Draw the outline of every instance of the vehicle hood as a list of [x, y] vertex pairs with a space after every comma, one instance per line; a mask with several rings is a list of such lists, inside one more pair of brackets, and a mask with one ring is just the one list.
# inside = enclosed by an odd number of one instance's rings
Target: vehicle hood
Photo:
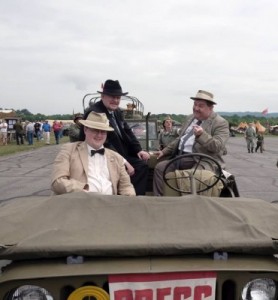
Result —
[[47, 197], [33, 197], [13, 199], [0, 205], [0, 259], [26, 259], [56, 257], [62, 257], [71, 255], [94, 256], [135, 256], [164, 255], [178, 255], [224, 251], [236, 253], [269, 254], [278, 254], [278, 205], [257, 199], [239, 198], [212, 198], [195, 195], [189, 195], [182, 197], [108, 196], [91, 193], [81, 192]]

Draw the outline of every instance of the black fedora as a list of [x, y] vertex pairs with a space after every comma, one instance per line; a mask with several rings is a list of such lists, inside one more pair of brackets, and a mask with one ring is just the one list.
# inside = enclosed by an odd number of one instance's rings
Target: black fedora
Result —
[[128, 94], [128, 92], [124, 93], [123, 94], [122, 89], [118, 80], [114, 80], [108, 79], [110, 80], [106, 80], [103, 87], [103, 91], [96, 91], [101, 94], [105, 94], [113, 96], [123, 96]]

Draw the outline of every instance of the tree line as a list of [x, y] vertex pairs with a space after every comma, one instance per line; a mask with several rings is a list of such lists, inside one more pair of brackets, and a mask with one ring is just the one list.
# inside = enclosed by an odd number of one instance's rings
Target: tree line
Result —
[[[248, 123], [252, 122], [256, 123], [258, 121], [265, 127], [273, 126], [278, 124], [278, 117], [273, 117], [267, 118], [264, 116], [260, 117], [252, 115], [252, 114], [242, 116], [234, 115], [230, 116], [224, 115], [221, 116], [226, 119], [229, 122], [230, 126], [237, 127], [241, 122], [245, 122]], [[186, 116], [187, 115], [177, 114], [167, 114], [163, 113], [165, 114], [159, 114], [155, 115], [155, 114], [151, 115], [152, 118], [155, 118], [161, 121], [163, 121], [166, 117], [170, 116], [172, 120], [179, 122], [179, 123], [183, 123]]]
[[72, 120], [73, 118], [73, 114], [61, 114], [47, 115], [39, 113], [35, 114], [33, 114], [27, 109], [24, 109], [20, 110], [15, 110], [16, 114], [16, 116], [21, 118], [22, 121], [26, 121], [26, 120], [34, 122], [35, 121], [42, 121], [50, 119], [51, 120]]
[[[242, 116], [236, 114], [231, 116], [223, 115], [224, 118], [229, 122], [230, 126], [238, 126], [241, 122], [245, 122], [249, 123], [252, 122], [256, 123], [258, 121], [265, 127], [276, 125], [278, 124], [278, 117], [270, 117], [262, 116], [260, 117], [249, 114]], [[24, 122], [25, 120], [32, 121], [41, 121], [49, 119], [54, 120], [68, 120], [73, 119], [73, 114], [63, 114], [46, 115], [39, 113], [33, 114], [27, 109], [20, 110], [15, 110], [17, 116], [21, 118]], [[159, 120], [162, 122], [165, 118], [169, 116], [175, 121], [179, 123], [183, 123], [186, 115], [182, 114], [169, 114], [163, 113], [161, 114], [152, 114], [149, 118]]]

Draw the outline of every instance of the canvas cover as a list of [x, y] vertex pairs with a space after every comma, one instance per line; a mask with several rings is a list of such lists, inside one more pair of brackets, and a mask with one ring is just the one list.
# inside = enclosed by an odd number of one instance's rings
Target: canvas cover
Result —
[[211, 198], [203, 196], [191, 195], [181, 197], [107, 196], [90, 193], [81, 192], [49, 197], [34, 197], [14, 199], [0, 204], [0, 259], [26, 259], [56, 257], [61, 257], [71, 255], [96, 256], [135, 256], [158, 255], [180, 255], [192, 253], [208, 253], [221, 250], [229, 252], [263, 254], [278, 253], [278, 204], [272, 204], [262, 200], [242, 198]]

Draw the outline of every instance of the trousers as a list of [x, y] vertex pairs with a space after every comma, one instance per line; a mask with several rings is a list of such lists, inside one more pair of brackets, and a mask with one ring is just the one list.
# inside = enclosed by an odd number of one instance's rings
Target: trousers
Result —
[[[163, 174], [166, 167], [169, 162], [169, 160], [166, 160], [159, 162], [156, 166], [154, 170], [153, 183], [153, 190], [154, 196], [162, 196], [164, 191], [164, 185]], [[196, 162], [192, 159], [187, 157], [180, 160], [178, 166], [179, 164], [179, 169], [183, 170], [192, 168]], [[174, 163], [167, 168], [167, 172], [172, 172], [176, 170], [177, 169], [177, 165], [178, 164]]]
[[147, 183], [149, 170], [148, 166], [146, 162], [136, 157], [126, 157], [126, 160], [132, 165], [135, 170], [135, 174], [130, 177], [131, 181], [134, 187], [137, 196], [138, 195], [145, 195], [147, 187]]

